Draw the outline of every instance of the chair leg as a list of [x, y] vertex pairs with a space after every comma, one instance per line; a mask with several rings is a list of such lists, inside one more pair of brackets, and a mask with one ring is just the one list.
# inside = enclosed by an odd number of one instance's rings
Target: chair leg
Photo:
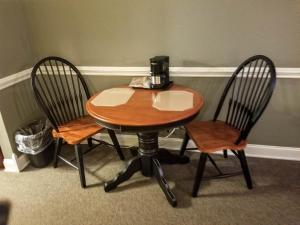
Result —
[[186, 150], [187, 145], [190, 138], [187, 133], [186, 133], [183, 141], [182, 144], [180, 152], [180, 156], [183, 156]]
[[228, 158], [227, 150], [225, 149], [224, 148], [223, 153], [224, 158]]
[[218, 167], [216, 163], [213, 159], [208, 153], [207, 155], [209, 160], [221, 176], [223, 174], [219, 167]]
[[81, 185], [82, 188], [85, 188], [86, 186], [85, 174], [84, 169], [84, 165], [83, 161], [81, 148], [80, 144], [76, 144], [78, 145], [75, 145], [75, 154], [77, 161], [77, 162], [79, 173]]
[[239, 158], [243, 172], [248, 189], [252, 189], [253, 185], [252, 186], [252, 181], [250, 173], [247, 162], [246, 157], [243, 149], [242, 151], [238, 151]]
[[122, 160], [126, 159], [125, 158], [122, 151], [117, 138], [115, 132], [112, 130], [108, 129], [108, 132], [111, 139], [116, 150], [118, 154], [120, 159]]
[[87, 139], [88, 145], [90, 148], [93, 146], [92, 138], [89, 138]]
[[53, 167], [56, 168], [57, 166], [58, 158], [59, 160], [58, 155], [59, 155], [61, 151], [62, 141], [64, 139], [59, 138], [56, 140], [55, 149], [53, 163]]
[[202, 153], [201, 152], [200, 157], [197, 170], [195, 179], [193, 189], [192, 195], [193, 197], [197, 197], [198, 192], [201, 182], [204, 171], [208, 153]]

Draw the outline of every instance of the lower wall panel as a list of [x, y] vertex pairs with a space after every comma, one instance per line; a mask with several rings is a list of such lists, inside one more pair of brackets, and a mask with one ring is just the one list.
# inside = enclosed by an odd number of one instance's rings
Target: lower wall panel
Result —
[[[300, 143], [299, 132], [300, 134], [300, 106], [299, 102], [300, 96], [299, 87], [300, 89], [300, 79], [290, 79], [282, 78], [278, 79], [274, 94], [266, 110], [261, 119], [254, 128], [250, 134], [249, 139], [249, 143], [260, 145], [276, 146], [299, 147]], [[14, 133], [19, 127], [29, 122], [42, 116], [42, 114], [36, 104], [31, 91], [30, 80], [26, 80], [6, 88], [0, 91], [0, 109], [4, 126], [6, 130], [6, 134], [0, 136], [7, 136], [8, 138], [0, 138], [2, 148], [5, 158], [10, 158], [13, 151], [18, 155], [14, 141]], [[197, 119], [207, 120], [211, 119], [213, 115], [220, 97], [228, 79], [225, 77], [172, 77], [172, 80], [177, 84], [188, 86], [202, 93], [205, 99], [205, 104]], [[84, 75], [85, 78], [92, 93], [115, 86], [122, 85], [127, 85], [130, 81], [132, 77], [128, 76], [110, 76]], [[3, 139], [8, 139], [8, 141], [3, 141]]]
[[16, 148], [14, 137], [16, 130], [31, 121], [41, 117], [42, 115], [40, 111], [35, 102], [35, 100], [31, 90], [30, 80], [22, 81], [22, 82], [7, 88], [0, 91], [0, 110], [2, 119], [0, 139], [1, 143], [0, 143], [5, 158], [11, 158], [11, 155], [14, 151], [17, 155], [19, 153]]
[[[296, 147], [300, 147], [300, 140], [299, 136], [300, 132], [300, 106], [299, 102], [300, 96], [300, 79], [278, 79], [273, 96], [266, 110], [251, 132], [249, 138], [249, 143], [264, 145]], [[205, 102], [204, 106], [197, 119], [207, 120], [212, 119], [220, 97], [228, 79], [220, 77], [216, 78], [182, 77], [174, 77], [172, 79], [175, 83], [188, 86], [200, 92], [204, 96]], [[117, 76], [85, 76], [89, 86], [94, 93], [98, 91], [118, 85], [127, 84], [131, 81], [131, 77]]]

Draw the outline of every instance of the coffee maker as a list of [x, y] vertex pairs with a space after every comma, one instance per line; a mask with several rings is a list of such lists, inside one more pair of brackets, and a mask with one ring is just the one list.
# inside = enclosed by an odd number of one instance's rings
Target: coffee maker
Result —
[[160, 89], [168, 87], [171, 82], [169, 80], [169, 56], [156, 56], [152, 58], [150, 58], [150, 69], [151, 81], [150, 88], [153, 89]]

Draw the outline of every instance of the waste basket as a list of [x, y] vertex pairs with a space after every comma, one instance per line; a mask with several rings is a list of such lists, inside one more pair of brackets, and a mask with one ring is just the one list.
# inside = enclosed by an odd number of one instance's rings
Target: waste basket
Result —
[[17, 146], [17, 150], [27, 155], [31, 165], [34, 167], [41, 168], [46, 166], [52, 161], [54, 153], [54, 144], [51, 132], [52, 130], [50, 123], [46, 120], [38, 120], [32, 122], [26, 126], [22, 128], [18, 129], [15, 135], [15, 139]]

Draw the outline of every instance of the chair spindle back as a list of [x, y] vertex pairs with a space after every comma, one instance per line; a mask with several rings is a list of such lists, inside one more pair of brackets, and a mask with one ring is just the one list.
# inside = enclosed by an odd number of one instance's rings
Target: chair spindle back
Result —
[[70, 121], [85, 115], [85, 101], [91, 97], [87, 86], [80, 72], [73, 64], [66, 60], [59, 57], [50, 56], [39, 61], [34, 67], [31, 74], [32, 82], [32, 86], [36, 100], [54, 127], [58, 132], [58, 126], [62, 125]]
[[272, 95], [276, 81], [276, 73], [274, 64], [268, 57], [261, 55], [257, 55], [252, 57], [251, 57], [242, 63], [236, 70], [228, 82], [221, 98], [214, 116], [214, 121], [217, 119], [222, 109], [224, 102], [228, 102], [228, 105], [226, 115], [226, 123], [234, 127], [242, 133], [236, 142], [238, 144], [241, 140], [246, 139], [251, 129], [260, 117], [265, 109]]

